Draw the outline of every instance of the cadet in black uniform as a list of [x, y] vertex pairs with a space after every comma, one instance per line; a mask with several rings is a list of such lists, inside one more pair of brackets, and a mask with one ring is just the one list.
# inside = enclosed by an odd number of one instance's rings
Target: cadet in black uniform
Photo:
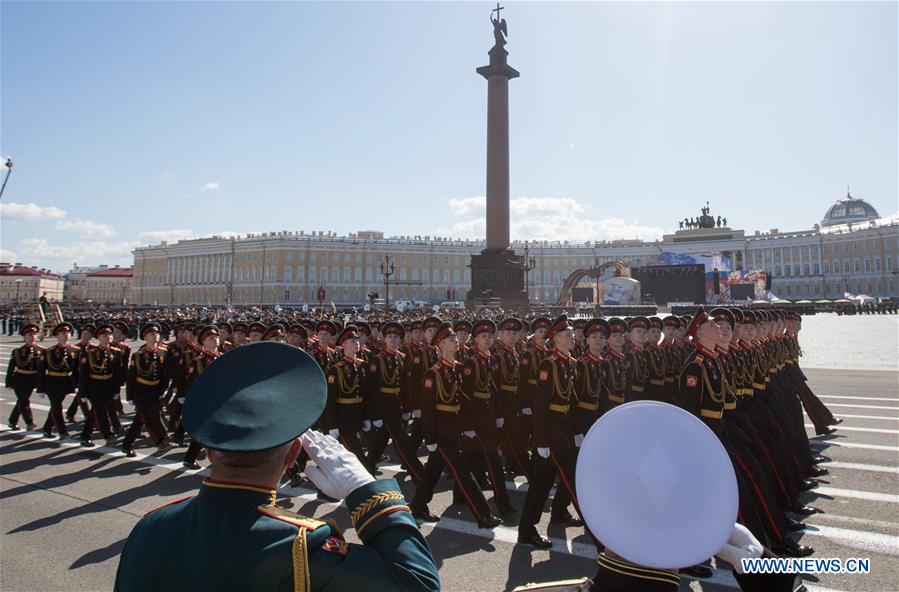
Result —
[[113, 329], [111, 325], [105, 324], [98, 327], [97, 332], [98, 345], [81, 349], [78, 374], [79, 378], [79, 393], [90, 401], [91, 412], [85, 421], [81, 436], [81, 445], [85, 447], [93, 447], [91, 438], [94, 427], [98, 428], [105, 439], [107, 445], [113, 445], [115, 437], [109, 423], [107, 409], [124, 381], [121, 350], [110, 344]]
[[494, 494], [494, 502], [500, 515], [507, 516], [517, 511], [512, 505], [506, 490], [504, 470], [498, 452], [496, 433], [498, 428], [504, 426], [504, 410], [499, 407], [499, 398], [498, 389], [495, 383], [494, 360], [491, 350], [496, 329], [495, 323], [490, 320], [478, 320], [472, 326], [472, 333], [475, 343], [472, 353], [462, 361], [462, 386], [465, 397], [462, 401], [462, 416], [474, 418], [473, 430], [464, 433], [463, 442], [469, 449], [466, 457], [470, 467], [479, 466], [486, 468]]
[[438, 328], [431, 342], [432, 346], [438, 347], [441, 353], [441, 360], [425, 373], [423, 381], [422, 417], [424, 439], [429, 455], [422, 481], [417, 484], [416, 491], [411, 507], [415, 519], [434, 523], [440, 519], [428, 510], [427, 505], [433, 497], [434, 489], [445, 467], [448, 467], [457, 487], [474, 514], [479, 527], [492, 528], [501, 524], [501, 520], [491, 514], [487, 502], [472, 476], [462, 451], [463, 432], [472, 432], [465, 437], [474, 437], [475, 418], [461, 415], [465, 395], [463, 391], [461, 366], [454, 358], [459, 343], [450, 323], [444, 322]]
[[338, 440], [365, 465], [366, 459], [362, 444], [359, 438], [359, 432], [370, 426], [366, 409], [371, 407], [371, 394], [367, 392], [369, 366], [362, 360], [358, 358], [359, 334], [356, 326], [351, 324], [345, 327], [336, 340], [337, 351], [342, 351], [342, 357], [331, 365], [326, 374], [328, 389], [328, 397], [324, 415], [323, 428], [333, 437]]
[[137, 456], [132, 447], [136, 439], [140, 435], [142, 427], [146, 427], [158, 450], [167, 447], [168, 441], [165, 428], [161, 422], [162, 400], [168, 386], [169, 379], [166, 373], [166, 351], [159, 348], [160, 325], [152, 322], [144, 325], [139, 333], [144, 343], [132, 356], [127, 372], [126, 389], [126, 399], [132, 402], [136, 411], [135, 417], [123, 440], [122, 450], [127, 457]]
[[24, 344], [12, 351], [6, 375], [5, 386], [14, 391], [17, 401], [8, 419], [8, 427], [13, 430], [17, 430], [20, 416], [25, 421], [26, 429], [31, 430], [36, 429], [30, 405], [30, 397], [37, 384], [38, 374], [44, 362], [45, 350], [35, 342], [36, 336], [40, 330], [37, 324], [27, 323], [22, 326], [20, 333], [24, 340]]
[[518, 531], [518, 542], [540, 548], [550, 548], [552, 543], [537, 532], [536, 527], [557, 474], [559, 478], [559, 486], [552, 505], [551, 521], [579, 526], [582, 522], [569, 515], [567, 508], [569, 501], [574, 503], [576, 511], [580, 512], [575, 489], [576, 441], [570, 412], [572, 405], [576, 404], [575, 385], [577, 378], [577, 363], [570, 353], [574, 345], [572, 329], [565, 314], [555, 320], [547, 333], [547, 338], [553, 343], [554, 349], [541, 363], [538, 370], [534, 407], [534, 432], [533, 437], [534, 457], [534, 470], [522, 511]]
[[78, 349], [67, 343], [73, 331], [73, 326], [69, 323], [63, 322], [56, 325], [52, 331], [57, 340], [57, 345], [46, 350], [45, 363], [40, 371], [39, 386], [39, 391], [47, 394], [50, 400], [51, 408], [43, 428], [44, 436], [49, 438], [53, 436], [54, 426], [60, 439], [68, 438], [69, 434], [63, 413], [63, 403], [66, 395], [74, 392], [76, 387], [79, 353]]

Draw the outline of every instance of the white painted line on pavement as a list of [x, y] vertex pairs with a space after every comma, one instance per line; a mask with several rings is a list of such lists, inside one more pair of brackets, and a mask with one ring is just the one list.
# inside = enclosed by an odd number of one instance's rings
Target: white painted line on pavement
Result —
[[822, 448], [830, 446], [861, 449], [885, 451], [899, 453], [899, 446], [893, 446], [877, 445], [856, 443], [842, 442], [838, 440], [816, 440], [815, 438], [824, 437], [823, 436], [813, 436], [809, 438], [810, 443], [813, 447]]
[[830, 403], [826, 406], [831, 407], [835, 407], [857, 409], [869, 409], [890, 410], [899, 411], [899, 406], [883, 406], [873, 405], [851, 404], [840, 404]]
[[820, 395], [819, 398], [822, 399], [835, 399], [858, 400], [883, 401], [892, 401], [899, 402], [899, 399], [892, 397], [868, 397], [848, 396]]
[[899, 494], [892, 494], [854, 490], [824, 486], [820, 486], [811, 490], [812, 493], [819, 493], [835, 497], [846, 498], [859, 499], [871, 501], [891, 503], [899, 504]]
[[806, 525], [805, 534], [823, 537], [843, 545], [864, 551], [890, 555], [899, 556], [899, 537], [893, 535], [825, 526], [818, 526]]
[[840, 413], [838, 417], [843, 418], [860, 419], [875, 420], [899, 421], [899, 416], [895, 417], [862, 415], [844, 414]]
[[[837, 428], [838, 431], [852, 431], [874, 433], [895, 434], [899, 435], [899, 430], [893, 429], [865, 428], [851, 427], [840, 425]], [[805, 428], [813, 428], [816, 427], [812, 424], [805, 424]]]
[[837, 468], [875, 472], [879, 472], [899, 474], [899, 467], [895, 466], [875, 465], [854, 463], [850, 463], [833, 461], [826, 462], [826, 468]]

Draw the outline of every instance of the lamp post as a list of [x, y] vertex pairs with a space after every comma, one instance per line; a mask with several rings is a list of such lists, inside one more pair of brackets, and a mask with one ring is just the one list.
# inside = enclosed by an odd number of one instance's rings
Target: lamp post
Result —
[[390, 254], [386, 254], [379, 264], [380, 273], [383, 275], [385, 282], [385, 312], [389, 312], [389, 277], [394, 274], [395, 264], [391, 261]]
[[536, 267], [536, 258], [533, 256], [529, 256], [529, 248], [528, 243], [526, 240], [523, 252], [524, 269], [526, 276], [525, 287], [528, 294], [528, 302], [530, 298], [530, 285], [529, 275], [530, 271]]
[[594, 259], [594, 269], [596, 274], [595, 283], [595, 293], [594, 308], [598, 307], [601, 301], [600, 286], [600, 274], [599, 269], [600, 263], [600, 259], [596, 252], [594, 247], [593, 251]]
[[9, 178], [11, 174], [13, 167], [13, 163], [12, 158], [8, 158], [2, 166], [7, 169], [6, 176], [3, 182], [2, 186], [0, 186], [0, 197], [1, 199]]

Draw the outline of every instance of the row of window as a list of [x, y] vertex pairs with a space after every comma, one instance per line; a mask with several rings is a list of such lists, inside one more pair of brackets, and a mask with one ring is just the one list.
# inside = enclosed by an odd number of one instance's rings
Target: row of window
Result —
[[847, 282], [816, 282], [801, 284], [775, 283], [774, 290], [779, 295], [789, 297], [818, 296], [830, 298], [842, 296], [846, 290], [859, 294], [863, 293], [872, 296], [888, 296], [895, 295], [894, 289], [896, 285], [892, 277], [885, 281], [874, 280]]
[[[882, 271], [880, 256], [873, 259], [868, 258], [862, 259], [855, 258], [851, 262], [848, 258], [842, 261], [835, 259], [831, 261], [825, 260], [823, 264], [823, 273], [828, 274], [832, 273], [836, 274], [845, 273], [878, 273]], [[774, 277], [783, 277], [816, 275], [820, 275], [820, 269], [817, 263], [812, 266], [806, 263], [800, 266], [799, 264], [781, 266], [779, 264], [774, 266]], [[893, 268], [893, 259], [889, 255], [886, 259], [886, 266], [885, 270], [891, 272]]]

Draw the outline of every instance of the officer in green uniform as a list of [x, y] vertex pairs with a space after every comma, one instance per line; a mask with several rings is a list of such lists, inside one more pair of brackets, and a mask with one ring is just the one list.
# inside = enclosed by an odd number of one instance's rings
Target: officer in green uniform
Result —
[[[440, 589], [437, 569], [427, 544], [412, 517], [395, 480], [375, 480], [354, 457], [329, 436], [307, 430], [320, 416], [326, 400], [326, 379], [313, 358], [294, 347], [275, 342], [257, 342], [229, 351], [197, 378], [183, 409], [183, 420], [190, 434], [210, 450], [211, 476], [205, 480], [196, 496], [168, 504], [141, 518], [126, 541], [116, 575], [115, 590], [259, 590], [326, 591], [377, 590], [423, 591]], [[334, 523], [301, 516], [276, 506], [276, 489], [287, 467], [294, 462], [302, 446], [315, 464], [306, 470], [307, 477], [329, 496], [346, 499], [353, 524], [363, 545], [347, 544]]]

